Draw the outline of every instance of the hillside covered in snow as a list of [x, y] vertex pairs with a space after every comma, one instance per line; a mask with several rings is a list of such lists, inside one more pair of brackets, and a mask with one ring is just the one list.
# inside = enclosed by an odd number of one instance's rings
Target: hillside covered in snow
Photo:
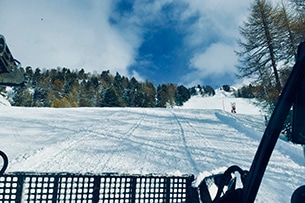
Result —
[[[254, 156], [265, 128], [264, 120], [260, 110], [248, 100], [234, 98], [219, 91], [214, 97], [192, 97], [183, 107], [166, 109], [162, 108], [33, 108], [0, 106], [0, 120], [1, 134], [0, 150], [6, 152], [9, 158], [8, 172], [23, 171], [46, 172], [59, 172], [96, 173], [111, 172], [135, 174], [147, 174], [151, 173], [180, 175], [181, 174], [194, 174], [197, 179], [195, 185], [205, 176], [223, 171], [231, 165], [237, 165], [246, 170], [250, 168]], [[257, 197], [256, 202], [289, 202], [292, 192], [299, 186], [305, 184], [305, 163], [301, 146], [279, 140], [270, 161]], [[230, 113], [231, 103], [236, 103], [237, 114]]]
[[215, 95], [213, 96], [202, 97], [201, 95], [192, 96], [187, 102], [185, 102], [182, 108], [193, 109], [215, 109], [222, 110], [227, 112], [231, 112], [232, 108], [232, 105], [235, 105], [236, 109], [236, 113], [254, 115], [259, 115], [263, 114], [263, 110], [258, 106], [256, 105], [257, 101], [254, 99], [236, 98], [233, 93], [234, 92], [227, 92], [221, 89], [217, 89], [216, 91], [215, 89]]

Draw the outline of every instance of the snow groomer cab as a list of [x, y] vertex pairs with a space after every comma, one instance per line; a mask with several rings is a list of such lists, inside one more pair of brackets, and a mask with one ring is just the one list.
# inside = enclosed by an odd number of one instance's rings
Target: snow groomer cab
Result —
[[[175, 203], [254, 203], [266, 169], [275, 146], [289, 113], [292, 113], [292, 134], [291, 138], [293, 143], [305, 145], [305, 43], [301, 43], [298, 48], [298, 53], [295, 64], [283, 90], [279, 97], [276, 105], [261, 140], [249, 170], [242, 169], [238, 166], [234, 165], [230, 167], [223, 173], [214, 175], [204, 178], [198, 186], [193, 185], [194, 175], [177, 176], [112, 174], [114, 173], [96, 174], [45, 173], [30, 173], [26, 172], [10, 173], [5, 172], [8, 166], [8, 158], [4, 152], [0, 151], [0, 202], [14, 202], [18, 203], [25, 202], [96, 202], [119, 203], [123, 202], [138, 203], [154, 202]], [[0, 85], [19, 85], [23, 83], [24, 79], [23, 73], [19, 66], [20, 63], [14, 59], [7, 46], [4, 37], [0, 34]], [[305, 185], [296, 189], [291, 198], [291, 203], [305, 202]], [[216, 190], [216, 194], [211, 194], [211, 186]], [[242, 186], [237, 186], [237, 181], [241, 182]]]

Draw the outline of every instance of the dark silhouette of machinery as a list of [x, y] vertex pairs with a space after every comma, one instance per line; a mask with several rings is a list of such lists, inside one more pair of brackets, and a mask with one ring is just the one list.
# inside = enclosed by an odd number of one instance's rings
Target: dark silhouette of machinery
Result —
[[0, 34], [0, 85], [5, 85], [10, 86], [21, 85], [24, 81], [24, 72], [19, 61], [13, 58], [13, 57], [6, 43], [4, 36]]

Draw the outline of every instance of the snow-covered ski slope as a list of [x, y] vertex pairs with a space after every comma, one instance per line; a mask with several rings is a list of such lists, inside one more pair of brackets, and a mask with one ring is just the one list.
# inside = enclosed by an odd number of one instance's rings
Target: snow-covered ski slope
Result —
[[226, 92], [222, 90], [218, 89], [216, 91], [216, 95], [211, 97], [204, 97], [204, 98], [200, 95], [193, 96], [191, 99], [184, 104], [183, 108], [194, 109], [217, 109], [229, 112], [231, 112], [233, 102], [234, 103], [235, 103], [236, 108], [236, 112], [239, 113], [251, 115], [257, 115], [262, 114], [261, 109], [253, 103], [257, 102], [253, 99], [236, 98], [234, 97], [232, 92]]
[[[6, 152], [10, 160], [8, 171], [65, 172], [95, 173], [110, 172], [137, 174], [159, 173], [164, 174], [194, 174], [199, 180], [205, 175], [221, 171], [232, 165], [238, 165], [244, 169], [249, 169], [265, 127], [263, 117], [257, 108], [256, 113], [249, 101], [242, 101], [229, 97], [218, 96], [211, 98], [192, 98], [184, 108], [165, 109], [149, 108], [75, 108], [65, 109], [43, 108], [27, 108], [4, 106], [0, 107], [0, 134], [1, 138], [0, 150]], [[262, 183], [256, 202], [289, 202], [293, 190], [305, 183], [305, 163], [301, 146], [295, 145], [279, 140], [271, 159]], [[222, 105], [224, 99], [224, 103], [236, 102], [237, 114], [230, 113], [228, 107], [223, 112]], [[207, 107], [213, 98], [213, 105], [220, 102], [220, 108], [212, 109]], [[191, 108], [187, 106], [199, 102], [199, 103]], [[204, 102], [207, 109], [202, 109]]]

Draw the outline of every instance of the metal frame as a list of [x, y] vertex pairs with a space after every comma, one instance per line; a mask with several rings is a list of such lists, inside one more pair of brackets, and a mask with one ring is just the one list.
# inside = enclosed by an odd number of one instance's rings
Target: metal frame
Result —
[[285, 121], [292, 106], [295, 102], [297, 96], [301, 89], [305, 80], [305, 41], [299, 45], [298, 49], [298, 53], [297, 60], [295, 64], [288, 80], [279, 98], [275, 108], [272, 114], [257, 151], [246, 179], [246, 183], [243, 189], [243, 202], [254, 202], [256, 196], [263, 177], [265, 171], [274, 148]]
[[101, 175], [61, 173], [9, 173], [0, 176], [0, 203], [14, 202], [15, 203], [35, 203], [39, 202], [48, 203], [66, 202], [93, 203], [97, 202], [112, 203], [181, 203], [190, 202], [191, 186], [194, 179], [193, 175], [175, 176], [141, 175], [102, 174]]
[[21, 85], [24, 81], [24, 70], [20, 68], [22, 67], [21, 66], [20, 62], [13, 57], [6, 43], [4, 36], [0, 34], [0, 85], [5, 85], [12, 86]]

